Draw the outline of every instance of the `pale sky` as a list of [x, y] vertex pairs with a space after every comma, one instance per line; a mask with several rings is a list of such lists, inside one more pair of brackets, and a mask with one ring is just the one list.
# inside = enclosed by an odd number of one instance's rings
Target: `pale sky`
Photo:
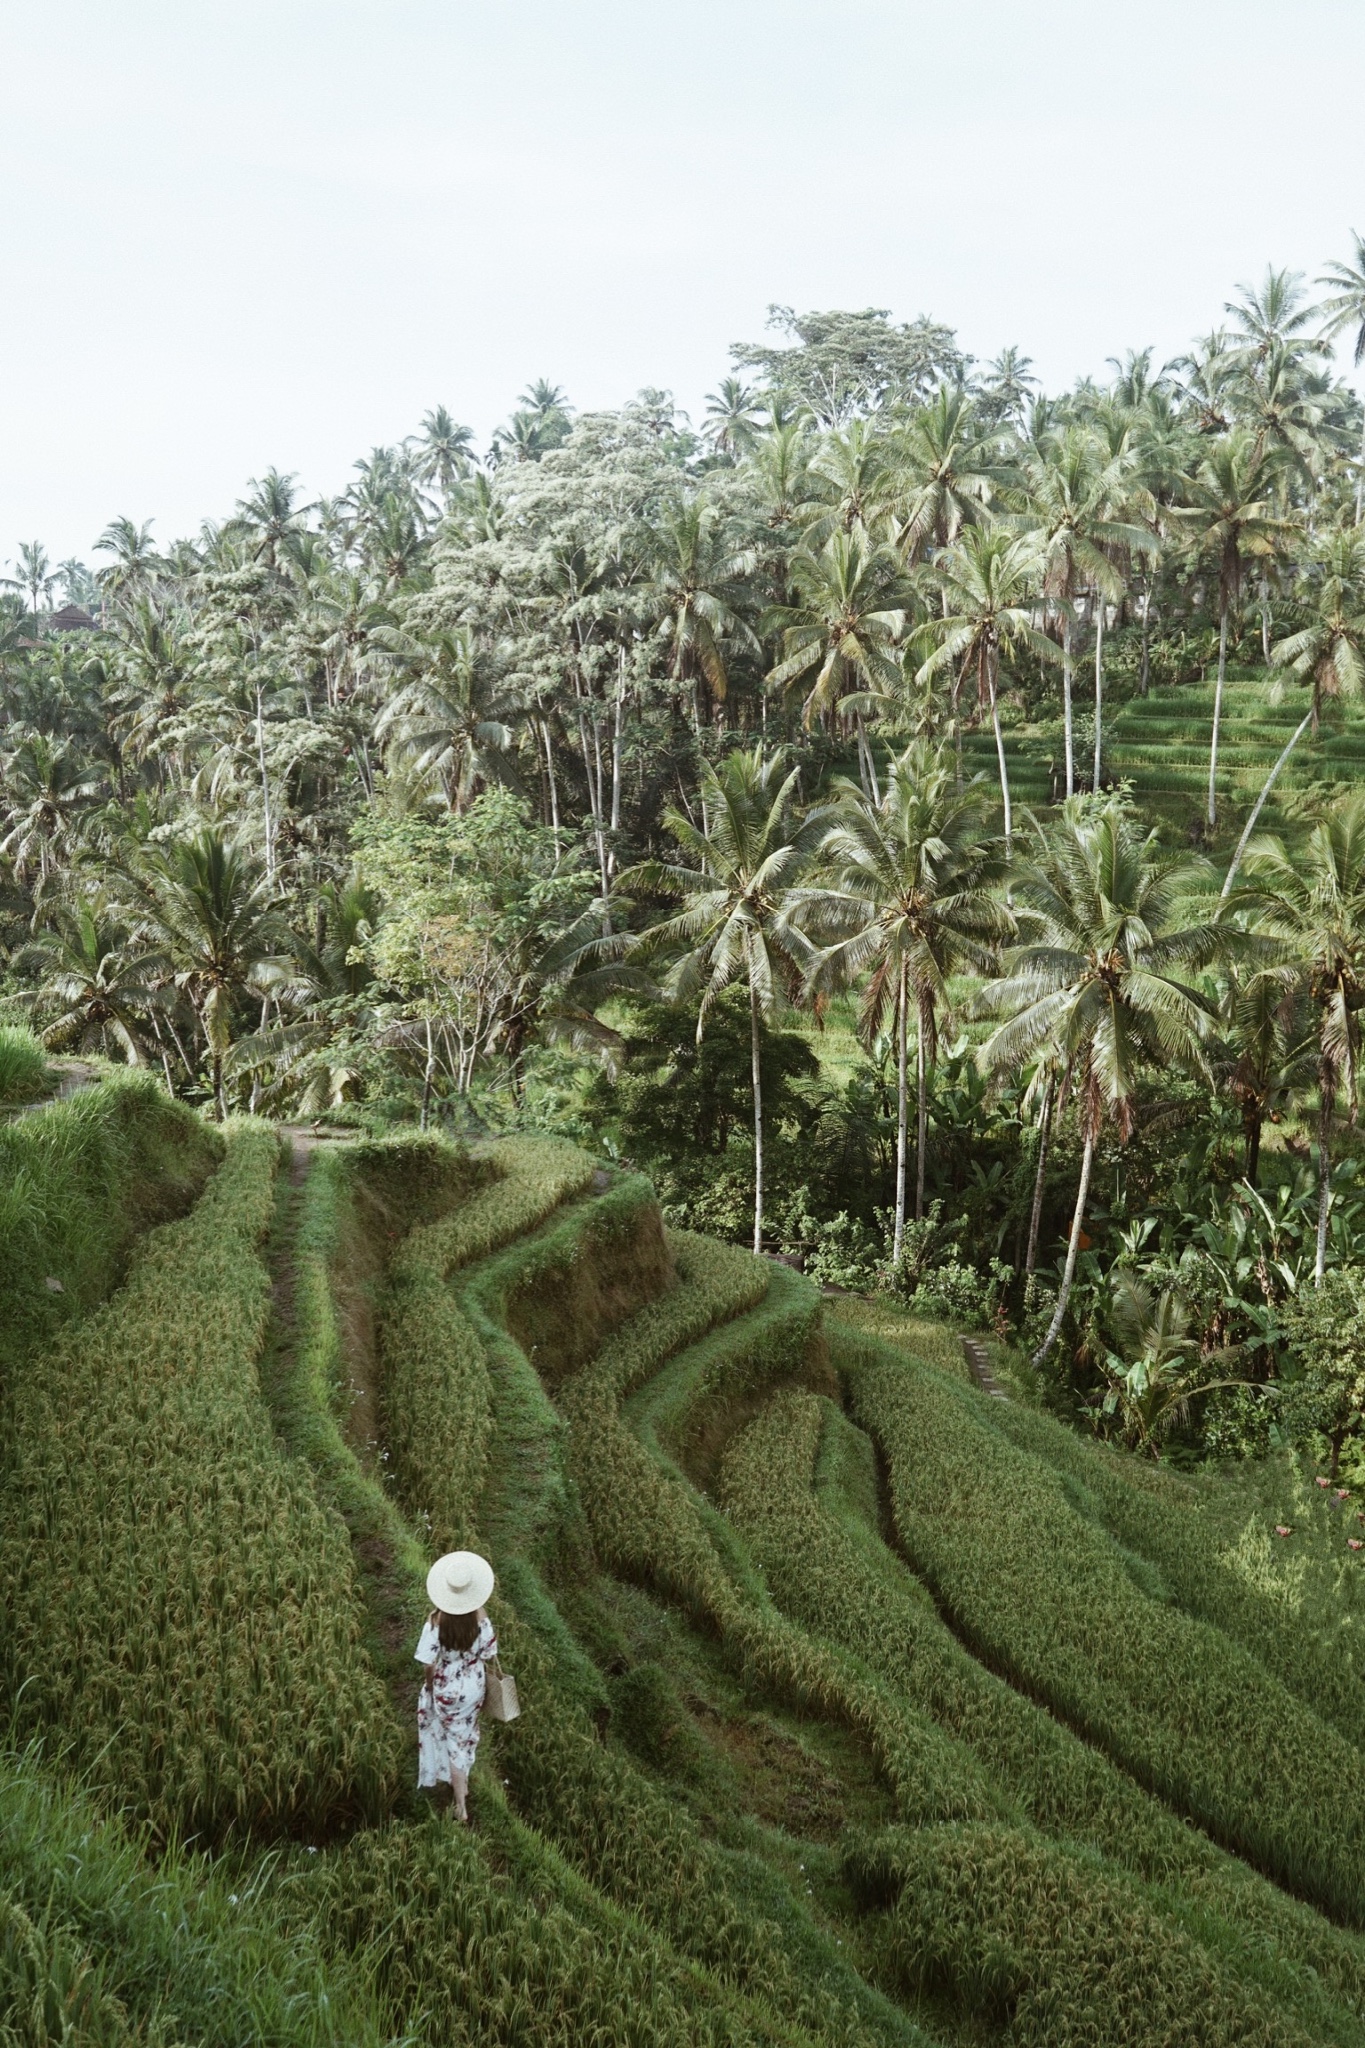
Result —
[[1032, 0], [691, 0], [480, 0], [0, 0], [5, 310], [0, 326], [0, 562], [25, 538], [85, 559], [111, 516], [152, 519], [163, 543], [229, 511], [249, 479], [274, 463], [313, 493], [343, 488], [355, 458], [410, 431], [439, 402], [485, 439], [532, 378], [551, 376], [580, 408], [621, 403], [644, 384], [666, 387], [694, 414], [728, 367], [728, 344], [761, 336], [769, 302], [931, 313], [982, 359], [1017, 342], [1053, 388], [1147, 342], [1164, 358], [1216, 323], [1226, 297], [1272, 262], [1314, 273], [1365, 225], [1365, 7], [1357, 0]]

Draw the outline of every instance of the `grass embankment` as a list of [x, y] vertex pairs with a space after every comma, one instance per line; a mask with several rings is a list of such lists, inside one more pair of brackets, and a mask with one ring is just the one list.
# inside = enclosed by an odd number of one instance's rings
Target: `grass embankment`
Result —
[[131, 1077], [112, 1080], [11, 1123], [0, 1123], [0, 1372], [106, 1295], [118, 1280], [130, 1248], [147, 1229], [185, 1211], [222, 1153], [222, 1140], [186, 1108], [171, 1101], [152, 1079]]
[[53, 1085], [53, 1075], [42, 1046], [32, 1033], [22, 1027], [0, 1024], [0, 1107], [31, 1103], [43, 1097]]
[[[838, 1409], [803, 1394], [785, 1395], [736, 1439], [727, 1456], [723, 1487], [727, 1504], [784, 1611], [815, 1634], [852, 1652], [875, 1682], [919, 1708], [933, 1723], [928, 1750], [939, 1757], [940, 1800], [915, 1816], [931, 1841], [936, 1822], [963, 1821], [994, 1827], [997, 1849], [1014, 1829], [1022, 1869], [1036, 1863], [1039, 1833], [1052, 1838], [1056, 1879], [1064, 1886], [1100, 1877], [1113, 1914], [1088, 1948], [1057, 1946], [1042, 1925], [1028, 1967], [1034, 1985], [1048, 1990], [1053, 2015], [1069, 2003], [1080, 2013], [1092, 2003], [1091, 1975], [1103, 1976], [1105, 1958], [1128, 1939], [1119, 1901], [1141, 1926], [1162, 1917], [1203, 1950], [1214, 1975], [1278, 2006], [1315, 2036], [1356, 2042], [1365, 1987], [1365, 1945], [1289, 1898], [1181, 1822], [1103, 1755], [970, 1657], [942, 1621], [925, 1589], [879, 1538], [877, 1473], [871, 1443]], [[983, 1968], [1000, 1934], [990, 1909], [972, 1927], [959, 1915], [958, 1964], [970, 2005], [974, 1969]], [[955, 1829], [940, 1836], [950, 1863], [958, 1855]], [[883, 1853], [875, 1843], [858, 1851], [858, 1865]], [[868, 1360], [845, 1354], [843, 1366], [854, 1373]], [[939, 1981], [926, 1962], [921, 1989]]]
[[280, 1931], [280, 1886], [271, 1863], [241, 1869], [176, 1846], [157, 1845], [98, 1813], [87, 1796], [62, 1784], [36, 1753], [0, 1752], [0, 2041], [12, 2048], [147, 2048], [147, 2044], [195, 2043], [200, 2048], [378, 2048], [393, 2037], [381, 2028], [363, 1982], [351, 1975], [306, 1926]]
[[[567, 1635], [530, 1561], [500, 1549], [499, 1626], [532, 1709], [506, 1738], [487, 1732], [495, 1769], [477, 1785], [481, 1838], [472, 1842], [442, 1826], [395, 1829], [354, 1839], [317, 1865], [313, 1889], [329, 1930], [365, 1964], [395, 2028], [433, 2039], [577, 2040], [800, 2044], [829, 2038], [910, 2048], [924, 2036], [854, 1979], [846, 1961], [801, 1915], [791, 1941], [768, 1918], [764, 1872], [751, 1870], [737, 1888], [677, 1806], [619, 1753], [603, 1749], [581, 1693], [582, 1651], [564, 1669]], [[456, 1275], [461, 1295], [481, 1318], [518, 1314], [541, 1331], [547, 1355], [570, 1356], [569, 1330], [589, 1343], [591, 1318], [613, 1319], [632, 1304], [622, 1290], [623, 1256], [630, 1245], [658, 1246], [657, 1213], [638, 1183], [625, 1182], [565, 1213], [539, 1235]], [[492, 1228], [480, 1209], [497, 1194], [502, 1218], [535, 1213], [532, 1189], [493, 1185], [444, 1220], [443, 1244], [488, 1243]], [[521, 1442], [495, 1432], [490, 1486], [540, 1496], [547, 1473], [524, 1468]], [[490, 1383], [535, 1374], [504, 1326], [488, 1359]], [[300, 1293], [300, 1348], [311, 1345], [313, 1286]], [[513, 1182], [536, 1163], [525, 1148], [502, 1162]], [[721, 1255], [746, 1267], [744, 1297], [764, 1284], [752, 1261]], [[541, 1520], [535, 1509], [514, 1521], [530, 1541]], [[558, 1185], [566, 1193], [587, 1184], [580, 1164]], [[449, 1988], [438, 2015], [427, 2007], [437, 1980]], [[533, 1630], [519, 1614], [523, 1587], [536, 1611]], [[498, 1773], [510, 1776], [513, 1811], [504, 1804]], [[859, 2014], [864, 2007], [881, 2015], [869, 2032]], [[488, 1397], [499, 1418], [506, 1388]], [[321, 1394], [329, 1376], [315, 1373], [310, 1383]]]
[[853, 1380], [853, 1412], [880, 1444], [888, 1461], [890, 1501], [898, 1539], [975, 1655], [1035, 1697], [1172, 1807], [1293, 1891], [1357, 1926], [1365, 1922], [1365, 1756], [1228, 1635], [1172, 1605], [1155, 1569], [1100, 1527], [1059, 1472], [1011, 1440], [990, 1406], [928, 1369], [873, 1356]]
[[232, 1130], [224, 1162], [189, 1215], [144, 1239], [123, 1289], [78, 1328], [10, 1375], [0, 1470], [0, 1563], [10, 1602], [3, 1673], [23, 1725], [68, 1745], [104, 1793], [165, 1833], [321, 1829], [382, 1812], [393, 1787], [394, 1756], [381, 1690], [359, 1647], [359, 1610], [349, 1550], [341, 1526], [319, 1507], [306, 1474], [282, 1456], [257, 1386], [254, 1364], [266, 1331], [270, 1289], [258, 1247], [271, 1218], [278, 1142], [264, 1125]]

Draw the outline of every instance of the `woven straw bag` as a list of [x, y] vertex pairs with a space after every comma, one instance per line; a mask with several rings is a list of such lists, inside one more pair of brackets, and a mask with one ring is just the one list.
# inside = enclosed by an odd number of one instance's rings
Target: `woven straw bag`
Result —
[[516, 1682], [512, 1674], [503, 1671], [499, 1659], [495, 1657], [487, 1661], [485, 1668], [486, 1685], [484, 1710], [493, 1721], [510, 1722], [519, 1717], [520, 1707]]

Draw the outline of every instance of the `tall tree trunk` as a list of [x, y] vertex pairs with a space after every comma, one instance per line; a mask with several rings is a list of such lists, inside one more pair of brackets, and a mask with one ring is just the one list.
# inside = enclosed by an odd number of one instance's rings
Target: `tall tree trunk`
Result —
[[1054, 1087], [1053, 1081], [1050, 1076], [1046, 1083], [1039, 1121], [1039, 1144], [1034, 1183], [1025, 1265], [1025, 1276], [1032, 1275], [1035, 1269], [1043, 1199]]
[[215, 1050], [212, 1056], [212, 1082], [218, 1122], [223, 1123], [226, 1118], [226, 1101], [223, 1072], [224, 1061], [222, 1053]]
[[1095, 722], [1092, 790], [1097, 794], [1101, 786], [1102, 772], [1103, 657], [1103, 646], [1106, 610], [1103, 594], [1098, 592], [1095, 613], [1096, 621], [1095, 672]]
[[1321, 1101], [1319, 1125], [1319, 1204], [1314, 1275], [1314, 1286], [1320, 1286], [1324, 1274], [1331, 1201], [1330, 1131], [1332, 1108], [1332, 1089], [1325, 1074], [1321, 1082]]
[[561, 824], [551, 736], [548, 721], [540, 720], [545, 753], [551, 812], [552, 827], [557, 858], [559, 857]]
[[1270, 634], [1271, 614], [1268, 580], [1264, 573], [1259, 577], [1259, 590], [1261, 617], [1261, 633], [1264, 665], [1268, 668], [1271, 662]]
[[1294, 748], [1307, 729], [1313, 717], [1312, 705], [1289, 740], [1269, 772], [1246, 823], [1226, 875], [1219, 901], [1227, 899], [1262, 809], [1281, 771]]
[[861, 713], [856, 716], [859, 740], [866, 756], [868, 777], [873, 804], [880, 805], [880, 793], [874, 758]]
[[426, 1047], [426, 1058], [420, 1112], [420, 1127], [423, 1131], [427, 1128], [436, 1062], [434, 1041], [430, 1016], [425, 1021]]
[[1355, 523], [1358, 527], [1362, 522], [1362, 502], [1365, 491], [1365, 424], [1362, 425], [1361, 466], [1358, 472], [1355, 499]]
[[917, 1222], [924, 1219], [925, 1200], [928, 1110], [927, 1089], [927, 1054], [925, 1020], [922, 1007], [917, 1009], [917, 1144], [915, 1217]]
[[1221, 716], [1225, 680], [1228, 619], [1228, 607], [1226, 599], [1221, 607], [1219, 655], [1211, 740], [1207, 814], [1207, 821], [1210, 828], [1216, 827], [1216, 775]]
[[1254, 1189], [1257, 1183], [1263, 1119], [1259, 1106], [1246, 1114], [1247, 1145], [1246, 1149], [1245, 1178]]
[[265, 854], [267, 880], [273, 884], [275, 876], [274, 833], [264, 741], [263, 691], [258, 678], [256, 686], [256, 707], [257, 747], [263, 799]]
[[988, 667], [989, 691], [993, 729], [996, 747], [1003, 808], [1005, 853], [1007, 861], [1011, 853], [1012, 831], [1012, 810], [1002, 732], [999, 713], [996, 659], [992, 655]]
[[1063, 683], [1065, 750], [1065, 788], [1068, 799], [1074, 794], [1075, 781], [1073, 721], [1072, 619], [1069, 607], [1063, 620]]
[[755, 1152], [754, 1218], [753, 1249], [755, 1256], [762, 1254], [764, 1173], [762, 1088], [761, 1079], [761, 1029], [759, 996], [750, 962], [751, 1058]]
[[1055, 1312], [1051, 1324], [1042, 1344], [1032, 1357], [1032, 1365], [1036, 1368], [1041, 1365], [1053, 1347], [1062, 1327], [1072, 1287], [1095, 1149], [1095, 1134], [1089, 1131], [1085, 1139], [1077, 1194], [1061, 1287]]
[[903, 1249], [906, 1197], [908, 1134], [908, 1017], [907, 963], [903, 960], [900, 969], [897, 1000], [897, 1052], [898, 1098], [896, 1188], [892, 1260], [893, 1268], [899, 1265]]
[[1142, 616], [1141, 661], [1139, 684], [1139, 695], [1144, 697], [1148, 694], [1150, 679], [1150, 616], [1151, 588], [1150, 575], [1143, 595]]

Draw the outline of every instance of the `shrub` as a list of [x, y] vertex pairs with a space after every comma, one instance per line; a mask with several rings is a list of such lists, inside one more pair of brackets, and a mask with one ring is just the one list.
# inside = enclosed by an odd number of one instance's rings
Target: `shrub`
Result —
[[24, 1726], [56, 1730], [101, 1789], [166, 1833], [316, 1827], [383, 1811], [392, 1787], [394, 1752], [384, 1695], [359, 1648], [360, 1619], [349, 1547], [342, 1524], [318, 1507], [305, 1472], [282, 1455], [259, 1395], [254, 1368], [269, 1314], [269, 1280], [256, 1248], [272, 1216], [276, 1139], [263, 1126], [234, 1129], [225, 1161], [190, 1215], [145, 1239], [124, 1288], [78, 1330], [15, 1372], [6, 1405], [0, 1493], [0, 1560], [11, 1609], [2, 1670]]

